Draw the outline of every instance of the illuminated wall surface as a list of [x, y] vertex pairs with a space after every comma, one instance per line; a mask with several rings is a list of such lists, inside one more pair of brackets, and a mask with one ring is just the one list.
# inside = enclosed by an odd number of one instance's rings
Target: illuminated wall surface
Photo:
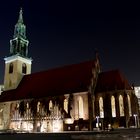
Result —
[[[45, 109], [41, 107], [41, 103], [39, 102], [38, 101], [37, 106], [36, 111], [37, 109], [37, 115], [35, 116], [33, 116], [33, 112], [32, 114], [31, 109], [28, 103], [27, 102], [27, 107], [25, 111], [24, 112], [24, 116], [21, 116], [18, 109], [16, 110], [15, 111], [15, 107], [14, 103], [13, 106], [11, 108], [11, 118], [12, 118], [10, 122], [10, 129], [19, 130], [23, 131], [23, 130], [31, 132], [33, 132], [34, 124], [35, 122], [36, 131], [39, 132], [58, 132], [63, 131], [63, 116], [60, 111], [57, 105], [54, 105], [50, 99], [49, 107], [50, 113], [48, 116], [44, 110]], [[33, 120], [35, 119], [36, 121]]]
[[[135, 93], [138, 99], [139, 107], [140, 107], [140, 87], [134, 87]], [[140, 108], [139, 108], [139, 109], [140, 109]]]
[[3, 91], [4, 85], [0, 85], [0, 96], [2, 91]]
[[140, 87], [134, 87], [135, 93], [138, 98], [140, 98]]
[[[20, 131], [38, 132], [60, 132], [64, 130], [64, 123], [69, 125], [74, 123], [74, 120], [80, 120], [78, 119], [88, 120], [88, 96], [87, 92], [81, 92], [77, 93], [74, 93], [73, 96], [73, 104], [71, 104], [72, 108], [70, 112], [70, 114], [71, 118], [65, 118], [60, 109], [58, 105], [53, 103], [51, 99], [49, 102], [49, 113], [46, 111], [41, 102], [38, 101], [35, 107], [37, 112], [36, 116], [34, 116], [31, 110], [31, 107], [28, 102], [29, 100], [24, 102], [26, 102], [27, 103], [23, 105], [26, 109], [24, 111], [24, 115], [21, 115], [20, 111], [20, 101], [16, 101], [4, 103], [3, 106], [1, 102], [1, 104], [0, 117], [0, 129], [6, 129], [8, 126], [8, 128]], [[68, 100], [70, 96], [69, 94], [66, 94], [65, 97], [66, 98], [62, 104], [64, 105], [63, 108], [67, 113], [68, 111], [68, 102], [65, 100]], [[8, 119], [9, 113], [10, 115], [10, 121], [9, 118]], [[36, 130], [34, 131], [34, 127]], [[9, 112], [8, 110], [10, 110], [10, 113]], [[7, 119], [6, 117], [7, 115]]]
[[[63, 131], [63, 120], [55, 119], [51, 119], [53, 120], [47, 120], [49, 121], [44, 120], [40, 122], [37, 123], [37, 130], [39, 127], [39, 131], [37, 132], [58, 132]], [[27, 131], [32, 132], [33, 130], [33, 121], [24, 121], [21, 120], [17, 121], [14, 122], [13, 120], [10, 124], [10, 129], [25, 131]], [[41, 124], [41, 128], [40, 126]]]

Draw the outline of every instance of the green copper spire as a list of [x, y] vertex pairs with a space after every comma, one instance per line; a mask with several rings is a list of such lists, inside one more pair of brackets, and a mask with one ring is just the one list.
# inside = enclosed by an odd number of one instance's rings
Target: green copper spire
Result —
[[17, 37], [21, 37], [25, 39], [26, 39], [26, 27], [23, 22], [23, 12], [21, 7], [19, 14], [19, 18], [17, 24], [15, 26], [14, 34], [14, 38]]
[[23, 12], [21, 7], [19, 14], [18, 24], [19, 23], [23, 23]]
[[26, 38], [26, 27], [23, 22], [23, 11], [21, 7], [19, 14], [19, 17], [17, 22], [15, 26], [13, 39], [11, 40], [10, 41], [10, 55], [19, 55], [25, 57], [29, 56], [28, 55], [28, 44], [29, 42]]

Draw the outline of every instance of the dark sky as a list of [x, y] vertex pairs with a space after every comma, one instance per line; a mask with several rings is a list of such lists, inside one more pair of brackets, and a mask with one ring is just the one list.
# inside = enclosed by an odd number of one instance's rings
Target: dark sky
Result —
[[79, 0], [28, 0], [5, 0], [0, 2], [0, 82], [3, 83], [4, 67], [4, 62], [3, 58], [9, 54], [9, 41], [13, 36], [14, 26], [17, 21], [20, 8], [22, 5], [23, 11], [24, 22], [27, 29], [27, 37], [30, 42], [29, 49], [29, 54], [33, 60], [32, 68], [32, 72], [35, 72], [49, 69], [69, 64], [77, 63], [95, 58], [94, 50], [97, 49], [99, 53], [100, 57], [100, 62], [102, 67], [102, 71], [105, 71], [115, 69], [120, 69], [130, 82], [130, 84], [140, 85], [140, 16], [140, 10], [138, 3], [128, 2], [122, 2], [116, 1], [116, 3], [112, 1], [101, 1], [87, 0], [83, 1]]

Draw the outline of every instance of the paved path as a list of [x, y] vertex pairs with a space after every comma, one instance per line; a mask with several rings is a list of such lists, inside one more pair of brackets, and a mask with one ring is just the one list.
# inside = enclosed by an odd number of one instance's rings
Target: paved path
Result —
[[117, 130], [106, 132], [108, 131], [87, 132], [83, 131], [83, 132], [71, 132], [53, 133], [8, 133], [10, 134], [6, 133], [0, 134], [0, 140], [140, 140], [140, 129], [118, 129]]

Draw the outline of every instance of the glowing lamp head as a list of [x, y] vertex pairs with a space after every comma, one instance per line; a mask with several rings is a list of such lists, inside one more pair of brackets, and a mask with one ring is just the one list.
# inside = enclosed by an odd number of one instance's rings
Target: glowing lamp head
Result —
[[73, 124], [74, 123], [74, 119], [72, 118], [67, 118], [64, 120], [65, 124]]

